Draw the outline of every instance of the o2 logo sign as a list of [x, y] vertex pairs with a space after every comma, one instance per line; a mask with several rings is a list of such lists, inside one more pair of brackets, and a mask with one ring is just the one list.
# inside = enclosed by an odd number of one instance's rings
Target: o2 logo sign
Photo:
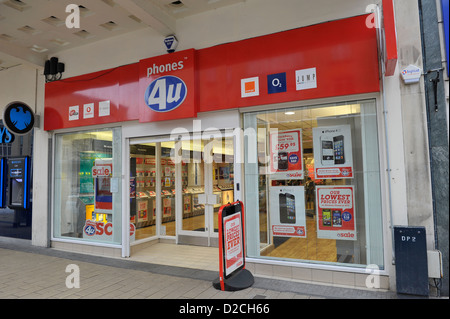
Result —
[[148, 87], [145, 93], [145, 102], [153, 111], [158, 112], [169, 112], [176, 109], [183, 103], [186, 98], [187, 94], [187, 87], [183, 80], [177, 77], [173, 76], [163, 76], [153, 81]]

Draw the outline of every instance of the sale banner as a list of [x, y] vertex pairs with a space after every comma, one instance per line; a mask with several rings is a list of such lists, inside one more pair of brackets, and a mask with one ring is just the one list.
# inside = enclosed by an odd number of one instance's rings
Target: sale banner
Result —
[[92, 177], [94, 178], [95, 208], [97, 210], [112, 210], [112, 201], [111, 182], [111, 178], [113, 170], [111, 160], [102, 160], [100, 159], [95, 161], [95, 164], [92, 169]]
[[243, 253], [243, 240], [241, 222], [241, 213], [237, 213], [229, 216], [227, 216], [223, 219], [224, 227], [223, 225], [224, 233], [224, 242], [225, 264], [225, 274], [227, 275], [231, 273], [243, 265], [244, 260]]
[[343, 186], [322, 186], [316, 185], [317, 236], [317, 238], [347, 240], [355, 240], [357, 239], [354, 197], [354, 187], [349, 185]]
[[280, 237], [291, 237], [306, 238], [306, 223], [304, 186], [271, 186], [269, 189], [269, 204], [272, 235]]
[[336, 126], [319, 127], [313, 128], [313, 138], [315, 178], [318, 179], [336, 179], [353, 178], [353, 161], [352, 148], [351, 125], [340, 125]]
[[92, 240], [103, 241], [113, 241], [113, 226], [111, 222], [105, 223], [100, 221], [90, 220], [86, 220], [83, 229], [83, 238]]
[[297, 129], [295, 130], [270, 132], [270, 160], [269, 175], [271, 180], [296, 179], [303, 179], [303, 162], [302, 129]]

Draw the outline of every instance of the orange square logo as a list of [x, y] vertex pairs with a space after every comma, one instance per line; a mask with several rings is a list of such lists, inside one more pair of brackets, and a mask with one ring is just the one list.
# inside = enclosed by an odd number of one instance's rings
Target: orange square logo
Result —
[[259, 96], [259, 77], [252, 77], [254, 78], [241, 79], [241, 97], [243, 98], [255, 96]]
[[245, 83], [245, 93], [254, 93], [255, 91], [255, 82], [249, 82]]

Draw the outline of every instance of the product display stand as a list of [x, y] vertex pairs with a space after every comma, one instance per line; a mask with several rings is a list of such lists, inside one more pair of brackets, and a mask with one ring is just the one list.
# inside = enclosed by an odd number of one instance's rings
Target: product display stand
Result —
[[219, 236], [219, 277], [213, 281], [213, 287], [219, 290], [226, 291], [236, 291], [248, 288], [252, 286], [254, 282], [254, 278], [250, 271], [245, 268], [245, 246], [244, 207], [242, 202], [239, 200], [231, 204], [224, 205], [220, 208], [218, 216]]
[[[242, 290], [248, 288], [252, 286], [254, 282], [254, 278], [250, 271], [246, 269], [242, 269], [235, 274], [229, 278], [224, 280], [224, 291], [235, 291]], [[221, 290], [220, 276], [213, 281], [213, 287], [219, 290]]]

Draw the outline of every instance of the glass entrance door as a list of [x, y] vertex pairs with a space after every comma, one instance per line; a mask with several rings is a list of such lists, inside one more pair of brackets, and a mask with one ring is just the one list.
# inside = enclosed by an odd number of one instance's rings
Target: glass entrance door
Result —
[[183, 209], [182, 216], [179, 216], [180, 222], [180, 229], [178, 237], [178, 243], [212, 246], [217, 246], [218, 240], [218, 212], [222, 204], [234, 201], [234, 142], [232, 136], [212, 139], [192, 139], [179, 141], [178, 147], [181, 154], [181, 162], [183, 181]]
[[154, 140], [150, 139], [130, 140], [130, 222], [135, 228], [131, 242], [166, 237], [175, 239], [177, 243], [210, 246], [217, 246], [218, 240], [218, 212], [222, 204], [234, 202], [234, 136], [226, 137], [202, 139], [193, 139], [188, 136], [177, 141], [169, 141], [170, 138]]

